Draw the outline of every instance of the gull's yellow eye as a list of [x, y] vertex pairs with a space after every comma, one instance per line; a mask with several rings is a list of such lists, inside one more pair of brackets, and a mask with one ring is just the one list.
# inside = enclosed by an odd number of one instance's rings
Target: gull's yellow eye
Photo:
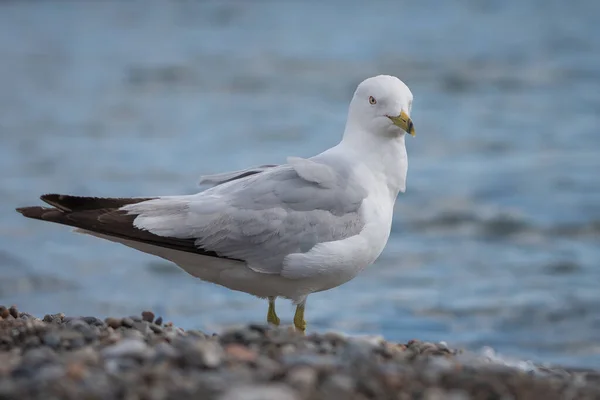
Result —
[[377, 103], [377, 100], [372, 96], [370, 96], [369, 98], [369, 102], [372, 106], [373, 105]]

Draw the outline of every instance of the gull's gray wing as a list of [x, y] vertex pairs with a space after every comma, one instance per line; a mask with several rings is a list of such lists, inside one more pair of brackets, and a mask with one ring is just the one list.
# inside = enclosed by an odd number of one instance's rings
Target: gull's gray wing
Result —
[[307, 252], [317, 244], [345, 239], [360, 233], [364, 225], [359, 210], [366, 193], [363, 187], [356, 182], [349, 166], [338, 160], [318, 161], [290, 157], [289, 164], [270, 168], [258, 173], [224, 183], [192, 196], [163, 197], [126, 206], [120, 209], [135, 217], [134, 224], [138, 229], [171, 239], [193, 239], [198, 248], [215, 253], [219, 256], [245, 261], [249, 267], [258, 272], [277, 274], [281, 272], [283, 259], [290, 254]]

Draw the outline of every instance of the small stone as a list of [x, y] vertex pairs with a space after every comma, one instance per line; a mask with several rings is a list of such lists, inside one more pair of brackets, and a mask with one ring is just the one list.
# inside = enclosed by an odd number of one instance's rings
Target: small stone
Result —
[[216, 368], [222, 363], [224, 355], [223, 349], [218, 343], [211, 341], [200, 341], [183, 338], [182, 340], [178, 340], [176, 341], [180, 351], [181, 351], [185, 360], [189, 365], [200, 366], [207, 368]]
[[256, 369], [261, 375], [265, 377], [264, 379], [269, 379], [276, 375], [281, 373], [281, 367], [280, 363], [276, 361], [269, 357], [265, 356], [259, 355], [253, 363]]
[[148, 322], [144, 321], [134, 321], [133, 324], [133, 328], [137, 330], [143, 334], [144, 335], [145, 335], [149, 334], [151, 330], [150, 329]]
[[41, 341], [39, 337], [35, 336], [29, 336], [23, 341], [22, 345], [24, 349], [38, 347], [41, 345]]
[[179, 356], [179, 352], [175, 349], [175, 347], [170, 344], [166, 342], [160, 342], [154, 346], [155, 354], [156, 357], [158, 358], [173, 359], [178, 357]]
[[82, 317], [81, 320], [85, 322], [89, 325], [94, 326], [103, 326], [104, 324], [104, 322], [98, 318], [91, 316], [87, 316], [89, 317]]
[[101, 355], [106, 358], [111, 358], [130, 357], [140, 359], [144, 359], [153, 354], [150, 350], [151, 350], [144, 341], [133, 339], [123, 339], [123, 340], [113, 345], [106, 347], [101, 350]]
[[249, 329], [254, 330], [264, 335], [270, 330], [270, 327], [268, 325], [250, 324], [248, 327]]
[[334, 373], [326, 378], [324, 382], [320, 386], [320, 390], [324, 398], [338, 399], [346, 398], [350, 398], [352, 394], [355, 390], [356, 385], [354, 380], [349, 376], [344, 374], [338, 373]]
[[140, 322], [142, 321], [142, 317], [137, 315], [134, 315], [129, 317], [132, 321], [136, 322]]
[[39, 347], [28, 350], [24, 353], [22, 357], [21, 365], [25, 365], [31, 367], [38, 367], [48, 363], [51, 363], [57, 360], [57, 354], [51, 349], [47, 347]]
[[126, 317], [122, 319], [122, 325], [123, 327], [132, 328], [133, 326], [134, 320], [128, 317]]
[[198, 330], [189, 330], [186, 332], [188, 336], [190, 336], [198, 338], [205, 339], [207, 338], [206, 334]]
[[142, 314], [142, 320], [152, 323], [154, 320], [155, 316], [153, 312], [149, 311], [143, 311]]
[[323, 335], [323, 339], [327, 341], [332, 342], [335, 344], [339, 343], [343, 343], [347, 341], [347, 338], [343, 335], [339, 333], [335, 332], [328, 332]]
[[246, 362], [250, 362], [255, 361], [257, 357], [257, 353], [249, 349], [245, 346], [237, 344], [230, 344], [225, 347], [225, 353], [229, 356], [237, 360]]
[[221, 343], [234, 343], [247, 344], [255, 342], [260, 340], [264, 336], [259, 332], [252, 329], [243, 328], [241, 329], [235, 329], [224, 332], [220, 337]]
[[289, 343], [288, 343], [281, 346], [280, 351], [282, 355], [287, 355], [295, 353], [297, 349], [296, 345]]
[[9, 312], [13, 317], [13, 318], [18, 319], [19, 317], [19, 313], [16, 306], [14, 305], [10, 307]]
[[10, 315], [10, 311], [4, 306], [0, 306], [0, 318], [1, 316], [4, 320], [5, 319]]
[[115, 358], [111, 358], [106, 360], [105, 364], [105, 368], [109, 373], [114, 374], [118, 374], [123, 372], [132, 371], [139, 367], [139, 363], [136, 359], [132, 358], [121, 358], [117, 357]]
[[9, 336], [3, 335], [5, 336], [0, 336], [0, 348], [6, 349], [11, 348], [14, 342], [13, 339]]
[[73, 380], [77, 380], [78, 381], [83, 379], [87, 373], [87, 369], [84, 364], [75, 362], [71, 363], [66, 366], [65, 376]]
[[122, 324], [122, 320], [123, 319], [110, 317], [105, 319], [105, 323], [112, 328], [115, 329], [119, 328]]
[[421, 347], [419, 349], [419, 353], [423, 355], [432, 355], [440, 353], [440, 348], [434, 344], [432, 343], [423, 343]]
[[155, 324], [160, 326], [161, 324], [162, 326], [163, 320], [163, 319], [160, 315], [154, 322]]
[[254, 385], [241, 385], [235, 386], [229, 389], [218, 398], [218, 400], [298, 400], [299, 398], [296, 392], [290, 388], [280, 384], [256, 384]]
[[22, 319], [26, 320], [30, 319], [34, 319], [36, 318], [32, 315], [28, 313], [24, 312], [20, 312], [19, 314], [19, 318]]
[[100, 363], [100, 355], [97, 350], [89, 346], [87, 346], [82, 348], [68, 353], [67, 358], [68, 362], [89, 365], [96, 365]]
[[155, 324], [151, 324], [153, 325], [150, 325], [150, 329], [156, 334], [161, 334], [163, 333], [163, 329], [159, 326]]
[[47, 346], [52, 348], [55, 349], [59, 347], [61, 343], [61, 338], [58, 332], [54, 331], [50, 331], [45, 334], [42, 338], [42, 342]]
[[57, 314], [46, 314], [43, 319], [44, 322], [51, 323], [55, 323], [57, 324], [63, 322], [63, 321], [65, 317], [63, 313], [59, 313]]
[[83, 320], [84, 319], [82, 319], [76, 318], [67, 320], [65, 325], [68, 327], [78, 331], [83, 332], [89, 329], [89, 327], [88, 323]]
[[65, 371], [61, 365], [57, 364], [50, 363], [37, 367], [31, 372], [34, 377], [34, 381], [43, 382], [55, 382], [59, 381], [64, 377]]
[[136, 329], [128, 329], [123, 331], [123, 337], [129, 339], [137, 340], [140, 341], [144, 341], [145, 337], [143, 333]]
[[318, 379], [318, 375], [316, 370], [309, 366], [298, 366], [290, 369], [286, 376], [286, 380], [290, 385], [296, 389], [301, 391], [305, 391], [311, 389], [315, 387]]
[[81, 337], [76, 337], [72, 339], [68, 342], [68, 346], [65, 346], [70, 350], [72, 350], [80, 348], [86, 345], [85, 340], [83, 336], [79, 336]]

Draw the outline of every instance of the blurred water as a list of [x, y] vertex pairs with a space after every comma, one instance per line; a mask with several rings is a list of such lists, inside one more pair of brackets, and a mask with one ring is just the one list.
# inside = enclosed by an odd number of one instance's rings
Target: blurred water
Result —
[[[92, 315], [127, 315], [151, 308], [181, 326], [212, 330], [235, 323], [264, 321], [266, 302], [196, 280], [162, 261], [117, 245], [70, 233], [68, 228], [23, 219], [13, 207], [38, 203], [36, 196], [48, 192], [111, 196], [137, 196], [194, 192], [200, 174], [284, 161], [287, 155], [310, 156], [339, 141], [349, 100], [358, 81], [381, 72], [398, 75], [415, 93], [413, 115], [419, 136], [408, 140], [410, 165], [408, 191], [398, 199], [392, 236], [382, 257], [360, 277], [342, 287], [308, 298], [309, 329], [383, 334], [391, 340], [426, 339], [476, 349], [489, 345], [501, 353], [538, 361], [600, 367], [600, 154], [600, 28], [597, 22], [600, 6], [596, 0], [568, 2], [533, 0], [516, 2], [427, 0], [419, 2], [332, 2], [327, 5], [305, 2], [116, 2], [0, 1], [0, 272], [0, 303], [14, 304], [39, 315], [52, 312]], [[280, 300], [279, 313], [287, 323], [291, 320], [293, 307]]]

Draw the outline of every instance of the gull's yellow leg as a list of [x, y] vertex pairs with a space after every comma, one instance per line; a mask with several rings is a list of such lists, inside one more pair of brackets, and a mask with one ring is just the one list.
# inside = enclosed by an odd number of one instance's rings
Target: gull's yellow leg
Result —
[[276, 313], [275, 308], [275, 297], [270, 297], [268, 298], [269, 304], [267, 316], [267, 322], [276, 326], [280, 325], [280, 320]]
[[296, 329], [297, 330], [303, 333], [305, 332], [306, 328], [306, 322], [304, 319], [305, 302], [302, 302], [297, 306], [293, 321]]

